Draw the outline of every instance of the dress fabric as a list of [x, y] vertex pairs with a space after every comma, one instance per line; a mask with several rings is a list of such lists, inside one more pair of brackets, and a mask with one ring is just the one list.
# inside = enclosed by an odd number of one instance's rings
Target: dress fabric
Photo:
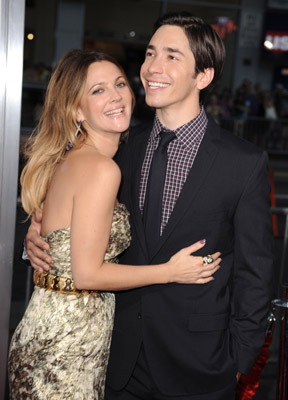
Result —
[[[104, 396], [104, 387], [114, 316], [115, 299], [113, 294], [109, 292], [99, 292], [95, 294], [63, 294], [35, 286], [30, 302], [22, 319], [15, 331], [10, 344], [9, 363], [10, 399], [17, 400], [27, 399], [32, 400], [69, 400], [102, 400]], [[117, 256], [127, 248], [131, 242], [129, 219], [129, 214], [124, 204], [115, 205], [109, 242], [104, 261], [117, 262]], [[50, 246], [49, 253], [52, 257], [51, 273], [72, 279], [70, 256], [70, 227], [54, 231], [45, 237]]]

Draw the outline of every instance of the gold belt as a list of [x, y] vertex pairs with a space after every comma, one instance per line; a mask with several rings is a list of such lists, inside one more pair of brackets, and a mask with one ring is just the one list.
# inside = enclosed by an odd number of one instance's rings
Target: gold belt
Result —
[[40, 273], [34, 269], [33, 280], [35, 285], [41, 288], [47, 289], [58, 293], [67, 294], [82, 294], [80, 295], [96, 294], [99, 292], [95, 290], [80, 290], [76, 288], [73, 279], [60, 276], [51, 273], [45, 272]]

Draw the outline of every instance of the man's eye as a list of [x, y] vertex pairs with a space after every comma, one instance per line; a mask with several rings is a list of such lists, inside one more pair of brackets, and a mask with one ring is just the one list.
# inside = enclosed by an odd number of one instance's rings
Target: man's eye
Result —
[[146, 55], [146, 57], [152, 57], [154, 54], [151, 52], [147, 52]]

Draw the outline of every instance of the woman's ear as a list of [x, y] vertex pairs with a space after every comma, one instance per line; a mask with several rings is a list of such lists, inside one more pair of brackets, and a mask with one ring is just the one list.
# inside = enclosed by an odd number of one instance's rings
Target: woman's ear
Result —
[[214, 68], [210, 67], [212, 68], [206, 68], [203, 72], [199, 72], [196, 78], [197, 82], [197, 87], [200, 91], [201, 90], [207, 87], [212, 81], [214, 77]]
[[76, 118], [78, 122], [84, 120], [83, 114], [80, 107], [78, 107], [76, 113]]

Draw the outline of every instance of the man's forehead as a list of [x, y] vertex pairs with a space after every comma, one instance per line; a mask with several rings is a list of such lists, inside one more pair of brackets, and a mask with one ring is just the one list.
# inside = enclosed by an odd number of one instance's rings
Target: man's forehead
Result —
[[149, 49], [161, 51], [170, 52], [176, 53], [176, 52], [184, 54], [188, 51], [191, 51], [189, 41], [183, 28], [173, 25], [164, 25], [157, 29], [157, 30], [152, 37], [147, 47]]

